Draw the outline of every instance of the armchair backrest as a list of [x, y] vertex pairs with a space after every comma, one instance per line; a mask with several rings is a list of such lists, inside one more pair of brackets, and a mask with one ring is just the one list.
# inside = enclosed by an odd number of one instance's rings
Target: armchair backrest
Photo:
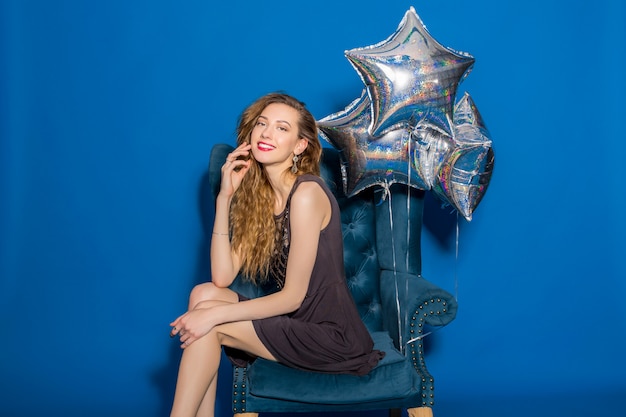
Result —
[[[371, 332], [396, 329], [391, 334], [397, 334], [396, 294], [388, 278], [381, 285], [381, 278], [385, 272], [419, 274], [421, 269], [420, 240], [423, 206], [423, 192], [413, 189], [401, 184], [395, 184], [390, 187], [391, 193], [387, 195], [382, 187], [370, 187], [351, 197], [346, 196], [343, 189], [342, 165], [339, 152], [331, 148], [324, 148], [321, 165], [321, 175], [337, 199], [340, 208], [344, 245], [344, 261], [347, 282], [363, 321]], [[213, 147], [209, 167], [209, 180], [213, 198], [218, 194], [220, 184], [221, 168], [227, 155], [233, 148], [228, 145], [219, 144]], [[249, 297], [256, 297], [272, 290], [268, 288], [259, 288], [238, 278], [231, 288]]]

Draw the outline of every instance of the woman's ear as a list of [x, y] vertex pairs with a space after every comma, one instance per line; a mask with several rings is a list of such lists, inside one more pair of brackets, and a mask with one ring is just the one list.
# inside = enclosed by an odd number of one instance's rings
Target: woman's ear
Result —
[[302, 154], [307, 147], [308, 145], [308, 139], [303, 137], [299, 139], [294, 150], [294, 154], [297, 155], [298, 155]]

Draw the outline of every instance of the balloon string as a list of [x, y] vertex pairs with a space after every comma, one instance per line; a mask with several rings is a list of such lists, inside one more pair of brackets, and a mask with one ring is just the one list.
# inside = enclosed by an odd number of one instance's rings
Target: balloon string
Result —
[[388, 181], [385, 181], [383, 185], [384, 190], [383, 199], [388, 198], [388, 206], [391, 236], [392, 259], [394, 278], [396, 308], [397, 310], [398, 332], [398, 340], [401, 353], [404, 353], [404, 347], [401, 322], [401, 309], [399, 297], [398, 275], [397, 272], [396, 255], [394, 233], [394, 228], [392, 204], [392, 195], [390, 191], [390, 185]]
[[456, 231], [455, 252], [454, 275], [454, 292], [455, 292], [454, 296], [456, 301], [458, 302], [458, 273], [459, 251], [459, 240], [460, 235], [459, 220], [459, 213], [457, 210], [456, 215]]
[[[458, 273], [459, 251], [460, 232], [459, 221], [459, 214], [457, 210], [456, 217], [456, 229], [455, 246], [455, 250], [454, 277], [454, 298], [458, 303], [458, 293], [459, 289], [458, 280]], [[440, 326], [424, 334], [414, 338], [412, 338], [405, 343], [408, 345], [424, 338], [443, 328], [444, 327]]]
[[[405, 251], [406, 255], [405, 259], [406, 265], [405, 271], [408, 273], [409, 271], [409, 252], [410, 244], [409, 246], [410, 230], [410, 187], [407, 190], [408, 193], [407, 198], [407, 231], [406, 242], [407, 242]], [[408, 306], [409, 294], [409, 275], [407, 274], [404, 279], [405, 283], [404, 302], [404, 306]], [[408, 313], [408, 308], [404, 308], [404, 318], [403, 327], [409, 322]], [[401, 330], [399, 334], [402, 334]]]
[[[407, 345], [416, 341], [420, 340], [433, 333], [434, 331], [430, 331], [426, 333], [417, 337], [411, 339], [406, 342], [406, 346]], [[439, 328], [435, 330], [439, 330]]]
[[[411, 205], [411, 193], [412, 163], [410, 162], [407, 165], [407, 198], [406, 202], [407, 214], [407, 231], [406, 236], [407, 248], [406, 252], [405, 263], [406, 271], [409, 272], [409, 248], [411, 224], [411, 213], [410, 209]], [[407, 144], [408, 149], [409, 161], [413, 160], [413, 158], [411, 146], [413, 142], [411, 130], [409, 132]], [[415, 119], [415, 113], [412, 113], [411, 119]], [[408, 290], [408, 284], [407, 287]]]
[[[406, 202], [407, 218], [406, 239], [405, 262], [405, 270], [407, 273], [410, 271], [409, 266], [411, 226], [411, 178], [412, 164], [410, 161], [407, 165], [407, 195]], [[409, 276], [406, 274], [405, 280], [404, 305], [408, 307], [409, 295]], [[407, 146], [408, 146], [409, 161], [413, 160], [411, 145], [413, 144], [411, 131], [409, 133]], [[403, 329], [409, 323], [408, 308], [405, 308], [404, 315]]]

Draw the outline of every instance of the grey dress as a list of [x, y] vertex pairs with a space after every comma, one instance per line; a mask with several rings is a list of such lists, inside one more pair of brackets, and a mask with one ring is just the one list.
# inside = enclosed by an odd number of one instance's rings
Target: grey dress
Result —
[[[276, 217], [279, 242], [279, 249], [275, 255], [271, 275], [280, 288], [284, 279], [290, 237], [289, 214], [291, 198], [298, 186], [305, 181], [313, 181], [320, 185], [330, 199], [332, 210], [331, 219], [328, 225], [321, 231], [317, 254], [306, 296], [300, 307], [292, 313], [253, 321], [254, 327], [261, 341], [280, 363], [296, 368], [320, 372], [362, 375], [367, 374], [378, 362], [384, 356], [384, 352], [373, 350], [373, 341], [358, 312], [351, 294], [346, 284], [343, 255], [343, 243], [339, 208], [336, 200], [322, 179], [313, 175], [301, 175], [296, 180], [288, 198], [284, 212]], [[229, 355], [234, 362], [238, 355], [230, 350]]]

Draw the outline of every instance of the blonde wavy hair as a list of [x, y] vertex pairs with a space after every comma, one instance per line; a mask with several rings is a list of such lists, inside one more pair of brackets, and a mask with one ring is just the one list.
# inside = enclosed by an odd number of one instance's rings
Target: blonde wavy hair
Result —
[[[263, 166], [251, 157], [251, 165], [240, 186], [234, 194], [230, 209], [231, 244], [242, 260], [241, 272], [246, 278], [255, 283], [267, 281], [271, 258], [276, 246], [275, 238], [276, 227], [273, 211], [275, 197]], [[251, 134], [259, 116], [268, 105], [276, 103], [285, 104], [295, 109], [300, 116], [297, 125], [299, 137], [309, 140], [306, 149], [299, 156], [297, 173], [293, 174], [289, 168], [282, 175], [297, 176], [304, 174], [320, 175], [320, 162], [322, 147], [319, 139], [316, 120], [303, 103], [293, 97], [283, 93], [270, 93], [258, 99], [243, 111], [239, 119], [237, 130], [237, 145], [250, 142]]]

